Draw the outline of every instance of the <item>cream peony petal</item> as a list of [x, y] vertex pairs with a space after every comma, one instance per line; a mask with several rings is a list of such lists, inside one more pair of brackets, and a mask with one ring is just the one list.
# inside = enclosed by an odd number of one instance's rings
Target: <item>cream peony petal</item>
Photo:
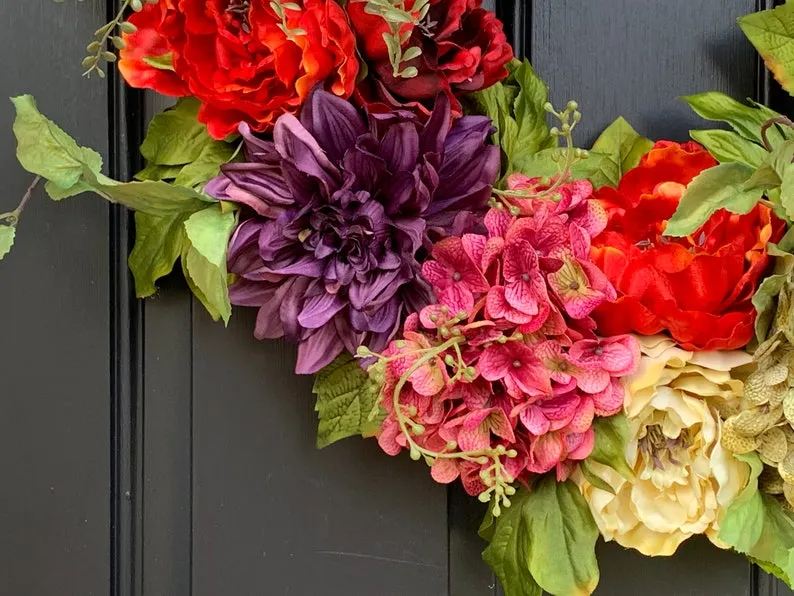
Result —
[[735, 368], [751, 363], [753, 359], [749, 353], [737, 350], [731, 351], [712, 351], [694, 352], [690, 362], [693, 364], [714, 371], [723, 371], [728, 372]]
[[749, 474], [748, 466], [735, 459], [720, 446], [720, 421], [718, 409], [737, 405], [743, 393], [742, 380], [731, 376], [731, 369], [747, 364], [751, 358], [743, 352], [719, 352], [693, 353], [678, 348], [668, 337], [654, 336], [639, 339], [643, 354], [638, 371], [628, 379], [624, 406], [630, 434], [625, 457], [637, 476], [632, 484], [609, 468], [600, 465], [595, 473], [615, 488], [615, 495], [595, 488], [582, 478], [577, 480], [604, 537], [651, 556], [670, 556], [684, 540], [695, 534], [706, 534], [719, 545], [716, 535], [725, 511], [746, 484]]

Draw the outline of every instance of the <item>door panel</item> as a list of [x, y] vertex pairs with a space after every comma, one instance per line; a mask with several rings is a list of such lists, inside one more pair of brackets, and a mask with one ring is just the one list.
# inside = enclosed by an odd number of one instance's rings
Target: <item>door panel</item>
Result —
[[[6, 324], [0, 339], [4, 385], [0, 425], [4, 541], [0, 545], [0, 594], [95, 594], [165, 596], [317, 596], [493, 596], [502, 593], [479, 555], [484, 545], [475, 534], [484, 507], [455, 485], [448, 490], [432, 482], [424, 466], [382, 454], [374, 441], [350, 440], [318, 452], [313, 445], [316, 425], [310, 380], [293, 375], [295, 350], [285, 343], [253, 340], [254, 311], [237, 308], [228, 329], [211, 321], [177, 274], [168, 278], [154, 299], [131, 304], [123, 261], [129, 246], [126, 218], [95, 199], [49, 203], [39, 194], [24, 218], [16, 251], [0, 264], [8, 289], [0, 297]], [[586, 146], [615, 116], [624, 115], [643, 135], [683, 140], [699, 122], [675, 96], [719, 88], [736, 97], [766, 98], [769, 85], [752, 49], [735, 25], [735, 17], [763, 7], [754, 0], [502, 0], [492, 1], [521, 55], [527, 55], [551, 87], [554, 102], [579, 101], [584, 115], [577, 141]], [[106, 156], [114, 175], [127, 175], [138, 159], [133, 152], [141, 137], [141, 122], [166, 105], [159, 99], [118, 89], [114, 81], [80, 80], [81, 44], [115, 7], [114, 0], [59, 4], [41, 2], [0, 2], [0, 24], [14, 59], [0, 62], [4, 94], [35, 92], [45, 113]], [[738, 556], [717, 550], [705, 540], [692, 540], [673, 558], [648, 559], [614, 545], [599, 545], [602, 577], [598, 595], [768, 595], [792, 593]], [[11, 208], [30, 180], [13, 161], [13, 138], [7, 129], [0, 146], [8, 180], [5, 200]], [[1, 122], [11, 122], [10, 105], [0, 103]]]

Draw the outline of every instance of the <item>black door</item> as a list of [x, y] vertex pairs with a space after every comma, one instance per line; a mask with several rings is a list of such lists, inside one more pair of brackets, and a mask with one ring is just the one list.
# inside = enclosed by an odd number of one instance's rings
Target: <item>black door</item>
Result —
[[[315, 420], [309, 379], [293, 376], [294, 349], [280, 342], [256, 342], [251, 336], [254, 312], [237, 310], [228, 329], [213, 324], [177, 274], [167, 280], [158, 296], [144, 303], [133, 300], [126, 264], [131, 232], [128, 214], [88, 197], [56, 204], [37, 194], [20, 228], [17, 248], [0, 266], [0, 473], [0, 595], [289, 596], [483, 596], [500, 593], [491, 573], [480, 560], [476, 530], [483, 507], [457, 490], [434, 485], [422, 466], [384, 456], [375, 443], [351, 440], [318, 452], [314, 446]], [[675, 96], [713, 90], [764, 100], [785, 111], [734, 19], [772, 4], [771, 0], [503, 0], [497, 6], [519, 53], [527, 56], [550, 85], [555, 102], [577, 99], [585, 113], [579, 143], [586, 147], [606, 124], [622, 114], [646, 137], [682, 140], [698, 122]], [[79, 73], [84, 44], [116, 8], [116, 0], [0, 1], [0, 31], [4, 50], [0, 65], [0, 85], [5, 96], [28, 92], [37, 96], [41, 108], [84, 144], [100, 149], [113, 176], [126, 177], [138, 165], [136, 151], [145, 120], [155, 109], [153, 98], [124, 91], [115, 78], [82, 80]], [[741, 558], [693, 539], [674, 558], [651, 560], [610, 545], [601, 547], [602, 580], [597, 595], [765, 595], [791, 593]], [[31, 181], [14, 160], [11, 104], [0, 103], [4, 202], [11, 207]]]

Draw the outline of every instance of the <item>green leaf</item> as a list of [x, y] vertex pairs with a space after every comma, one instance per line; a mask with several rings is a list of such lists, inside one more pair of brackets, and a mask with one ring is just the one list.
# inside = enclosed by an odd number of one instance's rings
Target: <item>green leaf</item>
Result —
[[531, 490], [521, 489], [512, 500], [512, 506], [504, 511], [496, 521], [492, 541], [483, 554], [484, 560], [492, 567], [500, 581], [506, 596], [539, 596], [542, 589], [549, 593], [569, 596], [588, 595], [594, 591], [599, 581], [599, 573], [595, 553], [595, 546], [599, 533], [588, 506], [575, 484], [570, 481], [558, 483], [553, 475], [546, 475]]
[[[635, 476], [633, 471], [626, 461], [626, 448], [630, 434], [627, 420], [625, 415], [621, 413], [610, 417], [597, 417], [592, 424], [595, 435], [595, 440], [593, 449], [586, 461], [593, 461], [612, 468], [629, 481], [634, 481]], [[601, 487], [591, 482], [599, 488]]]
[[794, 168], [790, 162], [784, 170], [781, 182], [780, 195], [780, 202], [789, 220], [794, 220]]
[[757, 454], [751, 453], [744, 455], [732, 455], [737, 459], [746, 463], [750, 466], [750, 477], [746, 486], [729, 507], [723, 520], [720, 524], [719, 538], [729, 544], [741, 553], [747, 553], [758, 541], [762, 533], [764, 517], [763, 504], [758, 487], [758, 478], [763, 470], [763, 465]]
[[13, 127], [17, 140], [17, 157], [21, 165], [28, 171], [41, 176], [64, 190], [72, 188], [79, 182], [86, 168], [98, 172], [102, 166], [102, 157], [93, 150], [80, 146], [60, 128], [39, 112], [34, 98], [28, 94], [10, 99], [16, 110], [16, 117]]
[[14, 243], [16, 230], [16, 226], [10, 225], [0, 224], [0, 260], [2, 260], [10, 251]]
[[619, 181], [625, 172], [637, 166], [642, 156], [648, 152], [653, 146], [653, 142], [639, 135], [624, 118], [619, 117], [603, 131], [593, 145], [592, 151], [608, 159], [602, 161], [600, 168], [609, 186], [617, 187]]
[[714, 212], [721, 208], [737, 214], [747, 214], [762, 197], [763, 190], [759, 188], [746, 190], [745, 185], [754, 173], [752, 168], [740, 163], [724, 163], [703, 171], [691, 181], [684, 194], [675, 213], [668, 223], [664, 233], [669, 236], [685, 236], [692, 233], [705, 223]]
[[179, 100], [175, 106], [155, 116], [150, 123], [146, 137], [141, 147], [141, 153], [149, 162], [162, 166], [174, 166], [187, 164], [197, 160], [207, 145], [215, 142], [209, 134], [204, 124], [198, 121], [197, 115], [201, 103], [193, 98], [185, 98]]
[[550, 135], [544, 104], [548, 101], [548, 87], [538, 76], [526, 60], [521, 62], [517, 61], [510, 66], [510, 76], [505, 80], [472, 95], [470, 99], [477, 106], [477, 111], [490, 117], [497, 130], [493, 138], [494, 143], [500, 146], [504, 155], [504, 175], [520, 170], [518, 165], [539, 151], [556, 147], [557, 139]]
[[794, 94], [794, 3], [788, 2], [773, 9], [754, 13], [739, 18], [738, 23], [750, 41], [754, 45], [775, 78], [789, 94]]
[[729, 507], [720, 525], [719, 539], [741, 553], [746, 554], [765, 569], [774, 573], [791, 587], [794, 576], [794, 517], [774, 497], [760, 493], [758, 489], [758, 478], [763, 469], [763, 464], [755, 453], [733, 456], [749, 465], [751, 472], [749, 482], [745, 488]]
[[129, 257], [129, 266], [134, 278], [137, 297], [142, 298], [153, 295], [156, 291], [155, 282], [171, 272], [176, 261], [182, 253], [185, 240], [184, 223], [190, 214], [182, 213], [159, 217], [137, 212], [135, 216], [135, 245]]
[[742, 163], [754, 168], [758, 168], [768, 155], [767, 151], [760, 145], [746, 139], [737, 133], [718, 129], [711, 130], [693, 130], [689, 132], [692, 139], [702, 145], [721, 163], [731, 162]]
[[128, 208], [158, 216], [187, 212], [195, 212], [205, 208], [214, 202], [207, 197], [191, 189], [159, 181], [148, 181], [121, 183], [100, 174], [95, 174], [89, 171], [84, 171], [85, 182], [90, 190], [98, 194], [107, 200], [121, 204]]
[[592, 464], [587, 460], [583, 460], [579, 466], [579, 469], [586, 480], [596, 488], [612, 494], [616, 494], [614, 488], [608, 483], [596, 474], [596, 473], [592, 468]]
[[778, 246], [771, 243], [767, 245], [768, 254], [774, 258], [774, 269], [761, 283], [753, 297], [752, 302], [758, 314], [755, 323], [755, 332], [759, 342], [763, 342], [767, 337], [772, 324], [776, 308], [776, 298], [794, 270], [794, 255], [782, 249], [780, 245], [790, 241], [794, 236], [794, 228], [791, 228]]
[[[744, 138], [757, 143], [762, 143], [761, 128], [770, 118], [779, 117], [779, 113], [755, 102], [752, 107], [742, 103], [720, 92], [707, 92], [705, 93], [681, 97], [697, 114], [708, 120], [725, 122]], [[768, 139], [773, 146], [786, 138], [792, 138], [792, 131], [774, 126], [768, 130]]]
[[173, 61], [173, 52], [169, 52], [158, 56], [143, 56], [142, 60], [146, 64], [156, 69], [172, 71], [174, 70]]
[[358, 361], [346, 352], [316, 374], [313, 389], [317, 397], [315, 409], [318, 413], [319, 421], [317, 436], [317, 447], [323, 448], [339, 440], [356, 435], [370, 435], [374, 427], [379, 427], [382, 420], [379, 398], [381, 387], [360, 366]]
[[39, 112], [31, 95], [12, 99], [18, 113], [14, 125], [14, 131], [18, 141], [17, 157], [25, 169], [48, 180], [44, 188], [55, 201], [87, 191], [92, 191], [109, 201], [119, 203], [131, 209], [139, 210], [154, 215], [168, 215], [179, 212], [192, 212], [206, 207], [210, 199], [192, 190], [157, 181], [122, 183], [111, 179], [100, 173], [102, 158], [94, 151], [78, 146], [74, 140]]
[[235, 154], [236, 148], [231, 144], [223, 142], [215, 142], [206, 145], [195, 161], [184, 166], [175, 179], [175, 184], [193, 188], [202, 187], [210, 180], [220, 174], [220, 167], [231, 160]]
[[227, 324], [231, 314], [231, 310], [227, 282], [226, 258], [228, 241], [236, 221], [234, 212], [223, 212], [221, 205], [217, 204], [191, 215], [184, 223], [187, 241], [182, 252], [182, 263], [191, 288], [214, 319], [220, 318]]
[[172, 181], [177, 177], [184, 167], [183, 165], [175, 166], [164, 166], [151, 163], [135, 174], [134, 179], [141, 181], [160, 181], [165, 180]]

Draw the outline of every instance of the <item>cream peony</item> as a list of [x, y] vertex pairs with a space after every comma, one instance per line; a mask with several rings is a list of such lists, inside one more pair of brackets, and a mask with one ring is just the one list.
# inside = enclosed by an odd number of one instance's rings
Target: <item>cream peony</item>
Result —
[[634, 548], [648, 556], [671, 556], [683, 541], [695, 534], [707, 534], [714, 544], [724, 547], [717, 539], [720, 521], [727, 507], [744, 487], [749, 477], [749, 466], [735, 459], [720, 446], [720, 411], [727, 411], [736, 406], [743, 390], [742, 382], [730, 376], [733, 369], [751, 362], [751, 357], [743, 352], [690, 352], [679, 348], [668, 337], [639, 337], [643, 355], [638, 372], [626, 379], [627, 389], [624, 407], [631, 437], [626, 450], [626, 459], [636, 475], [636, 482], [629, 482], [609, 467], [593, 464], [591, 470], [615, 489], [615, 494], [596, 488], [578, 475], [580, 486], [602, 534], [607, 541], [614, 540], [625, 547]]

